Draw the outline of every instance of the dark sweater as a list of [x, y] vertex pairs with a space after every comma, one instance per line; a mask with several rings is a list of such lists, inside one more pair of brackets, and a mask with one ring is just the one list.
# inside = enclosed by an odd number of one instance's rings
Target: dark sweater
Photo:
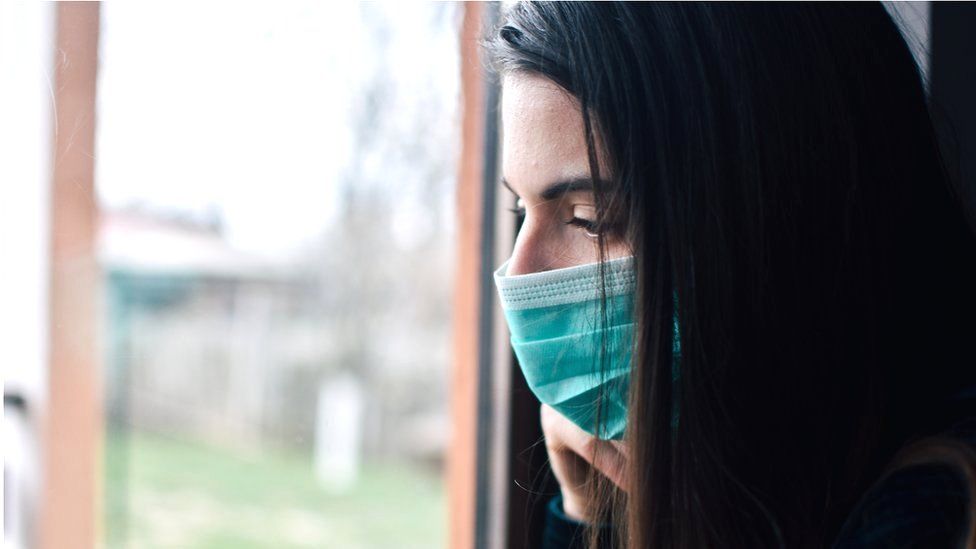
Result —
[[[966, 514], [971, 496], [963, 479], [956, 470], [945, 465], [923, 464], [898, 470], [873, 489], [868, 492], [852, 512], [833, 545], [833, 549], [860, 549], [903, 548], [933, 549], [961, 547], [968, 526]], [[583, 524], [567, 516], [563, 511], [561, 496], [556, 496], [549, 501], [543, 540], [543, 549], [585, 549], [587, 541]], [[600, 526], [601, 547], [612, 548], [612, 526]]]

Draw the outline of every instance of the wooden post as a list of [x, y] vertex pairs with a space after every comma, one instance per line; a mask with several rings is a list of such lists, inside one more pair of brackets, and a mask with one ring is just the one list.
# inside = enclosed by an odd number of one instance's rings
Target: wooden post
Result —
[[43, 483], [39, 526], [40, 547], [46, 549], [95, 547], [100, 493], [98, 485], [101, 469], [102, 417], [96, 337], [98, 273], [95, 254], [96, 209], [93, 178], [94, 166], [95, 92], [99, 22], [99, 4], [84, 2], [58, 3], [55, 60], [53, 147], [51, 201], [50, 346], [48, 380], [48, 407], [44, 418]]
[[485, 7], [482, 2], [463, 3], [463, 18], [460, 38], [461, 66], [462, 136], [457, 194], [458, 222], [457, 263], [454, 306], [454, 343], [451, 391], [452, 435], [447, 463], [449, 499], [449, 546], [453, 549], [469, 549], [474, 547], [476, 501], [477, 431], [480, 281], [482, 238], [481, 232], [483, 209], [482, 187], [485, 115], [483, 74], [479, 53], [479, 41]]

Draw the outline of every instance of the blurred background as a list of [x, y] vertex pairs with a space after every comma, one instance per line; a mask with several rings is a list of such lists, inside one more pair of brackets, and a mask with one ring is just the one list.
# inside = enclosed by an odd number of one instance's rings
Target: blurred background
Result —
[[4, 547], [61, 547], [58, 531], [84, 533], [89, 539], [69, 538], [73, 547], [439, 547], [448, 544], [445, 454], [450, 438], [448, 390], [456, 243], [456, 195], [459, 156], [462, 5], [452, 3], [293, 3], [4, 3], [0, 9], [0, 98], [3, 124], [0, 169], [0, 236], [3, 246], [0, 323], [4, 337]]

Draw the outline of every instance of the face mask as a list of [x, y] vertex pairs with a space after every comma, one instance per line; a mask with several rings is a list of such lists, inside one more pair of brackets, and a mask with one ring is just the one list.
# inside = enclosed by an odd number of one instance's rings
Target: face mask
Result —
[[[511, 336], [511, 343], [530, 388], [541, 402], [547, 404], [587, 432], [602, 439], [619, 439], [623, 436], [627, 413], [627, 401], [634, 326], [633, 320], [635, 277], [632, 256], [604, 262], [606, 309], [602, 308], [600, 263], [507, 277], [508, 261], [493, 274]], [[599, 427], [596, 423], [601, 392], [603, 400]]]

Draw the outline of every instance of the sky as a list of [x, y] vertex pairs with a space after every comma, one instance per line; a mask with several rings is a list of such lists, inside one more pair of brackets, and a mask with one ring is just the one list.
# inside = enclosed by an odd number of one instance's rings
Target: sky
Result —
[[[409, 3], [285, 2], [124, 3], [117, 1], [102, 4], [96, 156], [96, 183], [102, 207], [119, 208], [136, 203], [152, 209], [194, 213], [221, 212], [227, 239], [237, 248], [272, 255], [289, 255], [326, 231], [336, 212], [336, 182], [347, 165], [352, 127], [350, 112], [362, 84], [377, 68], [379, 48], [369, 18], [380, 18], [389, 22], [393, 76], [399, 84], [422, 93], [433, 77], [439, 92], [450, 98], [457, 96], [456, 34], [430, 32], [430, 4]], [[417, 230], [409, 224], [397, 217], [404, 235]]]

